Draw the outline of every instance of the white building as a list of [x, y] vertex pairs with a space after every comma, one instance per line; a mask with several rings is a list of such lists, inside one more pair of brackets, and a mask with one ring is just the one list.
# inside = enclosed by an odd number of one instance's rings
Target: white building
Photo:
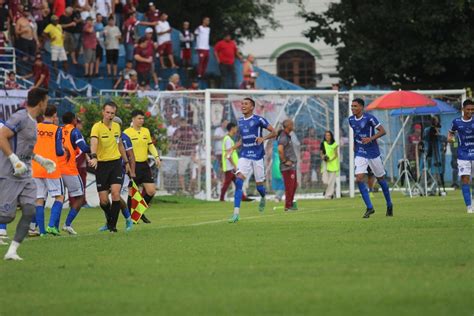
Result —
[[297, 15], [300, 10], [297, 4], [301, 2], [307, 11], [321, 13], [326, 10], [331, 0], [275, 0], [274, 18], [283, 26], [275, 30], [267, 29], [263, 38], [245, 42], [241, 47], [243, 54], [253, 54], [256, 58], [256, 65], [269, 72], [305, 88], [327, 88], [338, 82], [336, 52], [334, 48], [327, 45], [322, 41], [311, 43], [302, 33], [311, 26], [301, 17]]

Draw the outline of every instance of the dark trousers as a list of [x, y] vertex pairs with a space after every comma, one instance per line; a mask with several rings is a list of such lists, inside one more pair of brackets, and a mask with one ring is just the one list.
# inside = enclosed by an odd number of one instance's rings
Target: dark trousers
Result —
[[286, 171], [281, 171], [283, 177], [285, 188], [285, 209], [288, 209], [292, 207], [295, 193], [297, 188], [297, 177], [296, 170], [284, 170]]
[[221, 88], [226, 89], [236, 89], [236, 77], [235, 68], [233, 64], [232, 65], [226, 64], [219, 64], [219, 68], [221, 75]]

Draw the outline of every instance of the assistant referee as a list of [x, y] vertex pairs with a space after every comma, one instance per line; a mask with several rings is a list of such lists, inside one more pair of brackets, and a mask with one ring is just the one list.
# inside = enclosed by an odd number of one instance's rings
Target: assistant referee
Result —
[[[153, 143], [149, 129], [145, 127], [143, 127], [145, 119], [144, 111], [139, 110], [135, 110], [131, 112], [132, 118], [132, 126], [123, 132], [131, 139], [136, 162], [135, 169], [136, 177], [133, 179], [138, 186], [142, 185], [145, 191], [144, 198], [148, 206], [156, 192], [156, 187], [154, 178], [150, 167], [148, 163], [148, 157], [150, 153], [155, 159], [157, 168], [160, 168], [161, 161], [157, 149]], [[141, 218], [145, 223], [151, 223], [143, 214]]]
[[[121, 133], [120, 124], [113, 122], [117, 109], [117, 105], [113, 102], [108, 102], [103, 105], [102, 113], [103, 119], [93, 125], [91, 132], [91, 155], [90, 166], [96, 169], [96, 178], [97, 190], [99, 195], [100, 205], [105, 214], [107, 222], [107, 226], [110, 232], [117, 232], [116, 226], [120, 210], [120, 192], [123, 178], [122, 171], [122, 159], [124, 161], [126, 172], [130, 174], [130, 168], [124, 147], [120, 137]], [[110, 190], [112, 202], [110, 205], [108, 196]]]

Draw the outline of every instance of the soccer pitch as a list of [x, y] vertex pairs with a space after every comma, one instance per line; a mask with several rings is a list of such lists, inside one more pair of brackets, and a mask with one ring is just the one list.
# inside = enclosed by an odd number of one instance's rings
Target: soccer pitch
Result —
[[[301, 211], [289, 213], [272, 209], [275, 203], [267, 203], [267, 209], [262, 215], [257, 211], [258, 203], [243, 203], [240, 222], [234, 225], [226, 222], [232, 211], [232, 203], [204, 202], [180, 198], [169, 198], [157, 201], [147, 214], [153, 223], [136, 225], [133, 231], [125, 234], [123, 218], [119, 220], [119, 234], [101, 233], [96, 230], [104, 222], [102, 212], [97, 209], [83, 209], [74, 226], [80, 235], [27, 239], [19, 250], [24, 262], [0, 262], [0, 315], [52, 314], [163, 315], [296, 315], [300, 314], [317, 315], [474, 315], [474, 215], [467, 214], [458, 191], [444, 197], [412, 198], [394, 196], [394, 218], [386, 218], [383, 197], [380, 192], [373, 201], [377, 212], [369, 219], [361, 219], [365, 210], [361, 198], [334, 200], [302, 200], [297, 203]], [[15, 226], [9, 225], [10, 238]], [[1, 247], [2, 257], [7, 248]]]

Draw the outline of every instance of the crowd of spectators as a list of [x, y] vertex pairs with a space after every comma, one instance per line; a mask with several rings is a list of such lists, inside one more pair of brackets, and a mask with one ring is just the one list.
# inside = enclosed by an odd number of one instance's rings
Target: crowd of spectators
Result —
[[[137, 20], [137, 10], [138, 0], [0, 0], [0, 47], [8, 45], [18, 49], [21, 60], [34, 65], [28, 77], [33, 77], [37, 86], [47, 87], [50, 74], [45, 71], [40, 72], [36, 61], [44, 49], [50, 53], [52, 66], [56, 72], [61, 67], [64, 72], [68, 72], [72, 65], [79, 65], [81, 75], [87, 78], [105, 76], [112, 78], [114, 82], [114, 88], [129, 91], [159, 89], [159, 74], [161, 69], [182, 67], [190, 79], [199, 80], [205, 76], [209, 60], [211, 21], [209, 17], [203, 17], [201, 25], [193, 26], [186, 20], [179, 31], [179, 59], [176, 59], [178, 48], [173, 46], [171, 25], [168, 21], [168, 14], [159, 10], [151, 1], [141, 20]], [[255, 89], [255, 81], [257, 74], [253, 69], [254, 56], [249, 55], [245, 62], [230, 34], [215, 44], [214, 55], [218, 63], [221, 76], [221, 87], [229, 89]], [[234, 64], [236, 57], [244, 63], [243, 82], [238, 84]], [[176, 90], [182, 88], [177, 81], [176, 76], [171, 76], [167, 89]], [[130, 63], [137, 76], [137, 88], [133, 78], [129, 77]], [[192, 55], [195, 51], [198, 62], [193, 72]], [[146, 27], [144, 36], [140, 38], [138, 26]], [[126, 62], [127, 70], [120, 73], [118, 66]], [[124, 48], [123, 62], [119, 54], [121, 44]], [[104, 58], [106, 66], [104, 71], [100, 67]]]

